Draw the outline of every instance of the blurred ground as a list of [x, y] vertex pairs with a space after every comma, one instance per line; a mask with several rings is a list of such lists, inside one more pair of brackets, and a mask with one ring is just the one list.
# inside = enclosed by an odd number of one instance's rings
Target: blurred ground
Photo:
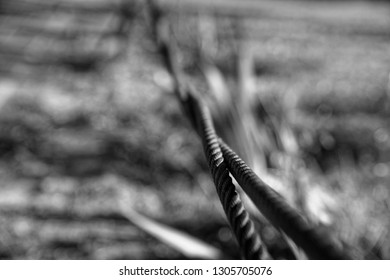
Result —
[[[228, 258], [238, 258], [238, 250], [226, 224], [208, 172], [199, 140], [184, 117], [174, 96], [155, 85], [165, 74], [142, 17], [133, 22], [127, 48], [124, 55], [92, 72], [75, 72], [66, 67], [18, 64], [3, 54], [0, 90], [0, 259], [177, 259], [185, 256], [133, 226], [121, 213], [118, 205], [124, 192], [131, 195], [129, 203], [133, 209], [162, 223], [184, 231], [222, 250]], [[367, 2], [351, 3], [311, 3], [308, 7], [300, 2], [291, 1], [286, 4], [264, 2], [265, 17], [246, 19], [245, 24], [250, 48], [254, 55], [257, 93], [270, 114], [286, 118], [298, 137], [303, 160], [315, 166], [315, 180], [324, 180], [333, 199], [330, 222], [325, 227], [337, 238], [348, 244], [360, 258], [390, 258], [389, 214], [390, 200], [389, 186], [390, 170], [389, 78], [390, 68], [390, 9], [388, 5]], [[284, 258], [284, 246], [269, 228], [265, 226], [262, 230], [273, 253]], [[310, 204], [316, 204], [316, 193], [310, 192]]]
[[[161, 259], [183, 258], [184, 256], [140, 231], [120, 214], [118, 204], [123, 188], [131, 194], [133, 208], [150, 217], [188, 232], [218, 246], [230, 244], [226, 251], [237, 257], [236, 249], [222, 216], [216, 209], [215, 197], [211, 180], [207, 176], [199, 142], [189, 127], [172, 95], [162, 93], [153, 83], [153, 75], [157, 68], [156, 62], [144, 48], [146, 27], [136, 22], [126, 55], [98, 72], [80, 73], [54, 66], [47, 68], [21, 67], [22, 72], [2, 78], [1, 87], [2, 102], [1, 107], [1, 199], [0, 203], [1, 223], [0, 256], [5, 259]], [[210, 193], [205, 195], [201, 187]], [[222, 240], [217, 236], [222, 233]]]

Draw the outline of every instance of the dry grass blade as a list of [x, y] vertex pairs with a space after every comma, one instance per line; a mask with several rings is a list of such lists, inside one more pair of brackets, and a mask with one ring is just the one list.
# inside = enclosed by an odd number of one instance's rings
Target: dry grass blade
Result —
[[173, 248], [185, 256], [190, 259], [219, 259], [224, 258], [224, 254], [218, 249], [188, 234], [153, 220], [142, 215], [133, 209], [129, 203], [130, 199], [126, 199], [126, 195], [122, 195], [120, 199], [120, 204], [121, 214], [123, 215], [133, 224], [165, 244]]

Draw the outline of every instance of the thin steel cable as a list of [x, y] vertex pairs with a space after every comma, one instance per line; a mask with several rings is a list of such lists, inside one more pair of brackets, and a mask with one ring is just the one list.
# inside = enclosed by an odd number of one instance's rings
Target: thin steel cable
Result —
[[210, 113], [206, 105], [198, 99], [192, 94], [188, 94], [190, 104], [194, 109], [198, 131], [203, 143], [204, 150], [219, 197], [227, 217], [241, 249], [243, 256], [247, 259], [269, 259], [270, 257], [266, 249], [261, 242], [261, 240], [248, 213], [245, 209], [238, 193], [231, 179], [219, 144]]
[[184, 85], [180, 77], [179, 68], [176, 62], [173, 58], [172, 50], [166, 38], [159, 37], [157, 24], [161, 23], [162, 12], [153, 3], [153, 1], [149, 1], [149, 7], [151, 10], [151, 15], [153, 34], [166, 68], [173, 78], [175, 88], [175, 92], [184, 109], [184, 110], [195, 129], [201, 137], [204, 150], [217, 192], [230, 225], [239, 245], [242, 256], [246, 259], [270, 259], [270, 256], [262, 242], [260, 237], [248, 213], [245, 209], [238, 193], [229, 175], [218, 141], [212, 121], [210, 113], [206, 105], [197, 98], [196, 94], [188, 85]]
[[[270, 187], [265, 184], [225, 143], [217, 138], [208, 108], [203, 103], [191, 89], [183, 89], [178, 76], [178, 68], [173, 60], [167, 43], [162, 40], [156, 40], [159, 44], [160, 52], [163, 57], [166, 67], [174, 79], [177, 94], [190, 120], [201, 137], [203, 142], [204, 151], [221, 201], [230, 223], [240, 245], [243, 249], [245, 257], [253, 258], [255, 254], [248, 246], [259, 247], [257, 237], [249, 237], [255, 234], [253, 224], [249, 219], [249, 215], [243, 207], [242, 203], [229, 176], [229, 170], [259, 209], [274, 226], [282, 230], [313, 259], [345, 259], [350, 258], [343, 252], [327, 237], [317, 232], [297, 211], [287, 204], [283, 198]], [[161, 13], [154, 12], [156, 16], [160, 17]], [[261, 248], [260, 246], [256, 254], [260, 254]]]
[[296, 244], [304, 250], [311, 259], [350, 259], [350, 257], [340, 249], [326, 236], [316, 231], [314, 227], [309, 224], [295, 209], [288, 205], [286, 201], [275, 191], [261, 180], [246, 164], [222, 139], [218, 140], [229, 170], [245, 192], [249, 196], [260, 211], [276, 228], [279, 228], [287, 234]]

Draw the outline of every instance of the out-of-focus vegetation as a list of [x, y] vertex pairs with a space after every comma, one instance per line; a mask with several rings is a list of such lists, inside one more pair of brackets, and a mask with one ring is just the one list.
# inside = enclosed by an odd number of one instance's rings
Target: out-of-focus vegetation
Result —
[[[13, 12], [3, 8], [0, 13], [0, 56], [2, 77], [0, 83], [0, 220], [0, 257], [31, 259], [116, 259], [185, 258], [185, 256], [133, 226], [121, 213], [119, 205], [125, 195], [131, 208], [159, 222], [190, 234], [220, 249], [229, 258], [238, 258], [238, 250], [227, 226], [204, 159], [200, 142], [170, 91], [170, 81], [150, 35], [146, 8], [139, 2], [123, 22], [116, 13], [78, 12], [76, 2], [66, 1], [67, 11], [60, 10], [43, 20], [41, 13], [24, 4], [36, 1], [5, 1], [4, 4], [16, 3]], [[263, 179], [280, 192], [300, 211], [342, 244], [358, 258], [390, 258], [389, 213], [390, 135], [388, 119], [390, 84], [390, 8], [387, 4], [352, 3], [257, 1], [256, 6], [259, 12], [247, 17], [235, 17], [240, 9], [218, 10], [208, 13], [172, 12], [168, 18], [181, 67], [205, 98], [213, 112], [218, 131], [245, 159]], [[279, 234], [259, 216], [261, 234], [274, 258], [291, 258], [289, 250]]]

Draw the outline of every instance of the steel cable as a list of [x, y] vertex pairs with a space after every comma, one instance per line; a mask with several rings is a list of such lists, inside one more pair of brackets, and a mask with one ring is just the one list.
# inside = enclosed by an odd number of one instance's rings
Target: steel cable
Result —
[[287, 234], [296, 244], [304, 250], [311, 259], [348, 259], [349, 257], [340, 249], [326, 236], [321, 234], [302, 217], [295, 209], [288, 205], [286, 201], [275, 191], [261, 180], [246, 164], [222, 139], [218, 140], [229, 170], [245, 192], [249, 196], [260, 211], [276, 228], [279, 228]]
[[310, 259], [348, 259], [349, 257], [331, 241], [329, 237], [321, 234], [311, 225], [275, 191], [261, 180], [216, 134], [211, 115], [208, 108], [198, 96], [196, 92], [180, 79], [179, 67], [173, 58], [171, 42], [164, 38], [158, 37], [157, 26], [162, 16], [162, 11], [154, 5], [153, 1], [149, 1], [152, 17], [155, 39], [166, 68], [173, 78], [176, 94], [186, 114], [201, 138], [207, 161], [220, 199], [227, 217], [242, 251], [243, 256], [248, 259], [268, 258], [269, 254], [263, 246], [251, 220], [229, 175], [229, 171], [241, 186], [246, 194], [251, 198], [260, 211], [276, 228], [280, 229], [290, 237], [300, 247], [304, 250]]
[[267, 251], [263, 245], [253, 223], [244, 207], [240, 197], [231, 179], [219, 144], [210, 113], [206, 105], [198, 99], [192, 94], [188, 94], [188, 100], [194, 109], [195, 117], [195, 121], [198, 131], [203, 143], [204, 150], [214, 182], [218, 194], [229, 222], [240, 246], [242, 255], [247, 259], [269, 259], [270, 257]]
[[201, 138], [204, 150], [216, 189], [227, 218], [241, 250], [241, 255], [246, 259], [270, 259], [271, 257], [263, 244], [259, 235], [255, 228], [254, 224], [244, 207], [240, 197], [230, 177], [218, 142], [218, 138], [215, 131], [210, 113], [206, 105], [200, 99], [189, 85], [180, 79], [180, 72], [176, 61], [174, 60], [172, 50], [172, 44], [159, 34], [157, 26], [161, 24], [162, 16], [161, 10], [153, 4], [153, 1], [149, 1], [149, 6], [151, 14], [151, 18], [154, 38], [166, 68], [172, 77], [174, 82], [175, 92], [188, 118]]

